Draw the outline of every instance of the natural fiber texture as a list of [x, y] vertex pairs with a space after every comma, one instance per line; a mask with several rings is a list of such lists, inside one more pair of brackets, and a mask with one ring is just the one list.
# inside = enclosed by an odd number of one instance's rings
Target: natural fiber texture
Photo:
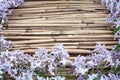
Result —
[[108, 14], [106, 8], [101, 5], [100, 0], [79, 0], [81, 1], [76, 0], [74, 1], [70, 0], [64, 1], [66, 0], [52, 1], [31, 1], [27, 0], [24, 4], [17, 8], [13, 10], [13, 15], [9, 16], [9, 19], [7, 23], [6, 22], [3, 32], [5, 33], [0, 33], [5, 35], [6, 39], [12, 40], [14, 44], [14, 49], [19, 49], [25, 52], [29, 52], [29, 53], [33, 52], [39, 47], [44, 47], [51, 51], [53, 45], [58, 43], [62, 43], [68, 51], [69, 52], [75, 56], [75, 55], [82, 54], [87, 54], [91, 51], [90, 50], [94, 49], [95, 44], [98, 43], [105, 44], [107, 48], [108, 49], [112, 49], [118, 42], [113, 40], [112, 28], [111, 27], [112, 24], [109, 24], [105, 22], [105, 18]]

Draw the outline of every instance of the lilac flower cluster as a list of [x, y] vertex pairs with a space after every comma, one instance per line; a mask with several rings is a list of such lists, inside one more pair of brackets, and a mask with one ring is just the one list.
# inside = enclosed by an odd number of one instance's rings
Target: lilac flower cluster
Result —
[[43, 77], [38, 75], [38, 72], [42, 74], [44, 74], [48, 72], [52, 75], [55, 75], [54, 70], [58, 67], [56, 66], [61, 65], [61, 62], [64, 66], [68, 63], [71, 63], [71, 61], [67, 59], [69, 55], [65, 49], [64, 49], [63, 45], [59, 44], [61, 45], [56, 45], [54, 50], [50, 53], [48, 54], [47, 50], [43, 48], [38, 48], [38, 49], [33, 56], [26, 54], [23, 53], [18, 50], [16, 50], [12, 52], [8, 51], [9, 50], [3, 51], [1, 51], [0, 56], [0, 78], [3, 79], [4, 79], [3, 74], [6, 73], [10, 75], [10, 77], [12, 77], [16, 80], [35, 80], [33, 79], [42, 80], [51, 80], [55, 79], [60, 80], [65, 80], [65, 78], [63, 77], [58, 76], [54, 77], [50, 77], [50, 78], [48, 77], [44, 79]]
[[[78, 77], [78, 80], [85, 80], [83, 79], [88, 80], [120, 80], [120, 71], [119, 69], [118, 73], [111, 73], [109, 70], [106, 76], [104, 72], [101, 71], [109, 67], [112, 71], [112, 67], [114, 67], [119, 68], [120, 66], [120, 54], [119, 52], [115, 52], [107, 50], [105, 47], [105, 45], [101, 45], [99, 44], [95, 46], [97, 47], [92, 51], [90, 55], [85, 57], [84, 56], [80, 56], [80, 55], [76, 58], [73, 64], [73, 65], [75, 68], [75, 73], [80, 75], [80, 77]], [[81, 74], [82, 75], [87, 75], [87, 78], [86, 78], [83, 76], [81, 78]]]
[[[120, 15], [119, 17], [120, 13], [120, 0], [101, 0], [102, 4], [105, 5], [110, 12], [110, 14], [106, 17], [106, 21], [109, 23], [114, 23], [115, 28], [118, 28], [120, 25]], [[114, 38], [115, 39], [119, 34], [120, 36], [120, 31], [119, 29], [116, 33], [115, 31]]]
[[[25, 54], [18, 50], [11, 52], [8, 50], [2, 50], [0, 54], [0, 78], [1, 80], [5, 78], [4, 77], [3, 74], [7, 73], [8, 74], [13, 78], [16, 80], [35, 80], [33, 79], [40, 80], [51, 80], [55, 79], [60, 80], [64, 80], [67, 78], [59, 76], [53, 77], [48, 77], [44, 78], [41, 74], [41, 76], [37, 73], [45, 74], [48, 72], [52, 75], [56, 76], [55, 71], [59, 65], [65, 66], [68, 64], [74, 67], [72, 68], [74, 69], [73, 74], [80, 75], [80, 77], [79, 76], [78, 80], [92, 80], [96, 79], [101, 80], [119, 80], [120, 78], [120, 72], [118, 73], [114, 73], [110, 72], [109, 71], [107, 75], [103, 73], [102, 74], [101, 67], [100, 67], [101, 65], [104, 69], [110, 67], [110, 68], [115, 67], [117, 67], [116, 68], [120, 66], [120, 59], [119, 55], [120, 55], [119, 51], [113, 53], [113, 52], [106, 49], [104, 45], [99, 45], [101, 44], [96, 45], [96, 47], [91, 53], [89, 56], [82, 56], [78, 55], [75, 59], [74, 61], [69, 60], [69, 53], [65, 50], [63, 45], [61, 44], [57, 44], [56, 46], [55, 44], [54, 50], [50, 53], [48, 53], [46, 49], [42, 48], [38, 48], [38, 49], [35, 53], [35, 54], [31, 56], [32, 55]], [[90, 71], [92, 70], [96, 71], [95, 73]], [[98, 76], [101, 75], [100, 77]], [[82, 78], [81, 76], [82, 75]], [[84, 77], [85, 76], [87, 77]]]
[[65, 80], [65, 77], [57, 76], [55, 77], [46, 77], [48, 78], [39, 77], [39, 79], [37, 80]]
[[7, 16], [12, 14], [12, 10], [13, 12], [12, 8], [17, 7], [25, 1], [23, 0], [0, 0], [0, 21], [1, 19], [0, 26], [0, 30], [3, 26], [1, 25], [5, 23], [4, 22], [8, 20]]
[[12, 42], [10, 41], [5, 40], [3, 36], [1, 36], [0, 39], [0, 51], [2, 51], [9, 50], [12, 46]]
[[115, 67], [120, 66], [120, 51], [117, 51], [113, 53], [112, 56], [113, 60], [115, 64], [114, 65]]
[[106, 49], [104, 45], [102, 45], [99, 44], [95, 46], [97, 47], [91, 52], [91, 55], [85, 57], [83, 56], [79, 56], [75, 59], [74, 66], [77, 68], [75, 69], [77, 74], [79, 73], [83, 75], [86, 73], [84, 72], [88, 72], [90, 69], [95, 68], [99, 68], [99, 65], [103, 64], [104, 68], [105, 67], [113, 66], [114, 64], [112, 59], [111, 52], [107, 50]]
[[10, 8], [14, 7], [18, 7], [20, 4], [24, 2], [24, 0], [2, 0], [0, 3], [0, 16], [6, 20], [7, 19], [7, 15], [11, 15], [12, 14], [12, 10]]
[[109, 73], [108, 76], [104, 75], [100, 75], [102, 76], [100, 78], [98, 74], [94, 74], [88, 75], [88, 79], [86, 80], [120, 80], [120, 75], [116, 74]]
[[106, 21], [112, 23], [116, 24], [118, 26], [116, 26], [117, 28], [120, 24], [120, 17], [117, 16], [120, 14], [120, 0], [102, 0], [102, 4], [105, 5], [110, 12], [111, 13], [107, 16]]

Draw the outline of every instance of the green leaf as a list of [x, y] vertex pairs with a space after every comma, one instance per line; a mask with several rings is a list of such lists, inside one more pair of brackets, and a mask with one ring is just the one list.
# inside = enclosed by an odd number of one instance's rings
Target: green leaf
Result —
[[117, 31], [119, 31], [120, 30], [120, 26], [119, 26], [113, 30], [114, 35]]
[[47, 74], [43, 73], [39, 72], [41, 71], [36, 71], [35, 74], [40, 77], [46, 78], [47, 76]]
[[2, 24], [2, 20], [0, 20], [0, 24]]
[[34, 72], [36, 73], [36, 75], [40, 77], [44, 75], [39, 71]]
[[120, 43], [119, 46], [118, 44], [114, 50], [115, 51], [116, 51], [120, 50]]
[[120, 73], [120, 66], [116, 66], [118, 67], [112, 67], [110, 70], [110, 72], [116, 74]]

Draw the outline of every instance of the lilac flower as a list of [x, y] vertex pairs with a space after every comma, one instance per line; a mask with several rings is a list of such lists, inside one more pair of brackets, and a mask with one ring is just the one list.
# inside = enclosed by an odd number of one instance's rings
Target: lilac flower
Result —
[[115, 62], [114, 66], [116, 67], [120, 66], [120, 60], [116, 59]]
[[7, 15], [11, 15], [12, 14], [12, 10], [10, 8], [14, 6], [14, 7], [18, 7], [20, 4], [24, 2], [24, 0], [4, 0], [0, 1], [0, 16], [2, 16], [2, 17], [6, 22], [7, 18]]
[[51, 62], [48, 66], [48, 70], [50, 74], [55, 75], [54, 71], [53, 71], [55, 68], [54, 64]]
[[120, 8], [119, 10], [120, 5], [120, 1], [118, 0], [101, 0], [102, 4], [106, 6], [109, 11], [110, 9], [110, 13], [107, 17], [107, 21], [111, 23], [111, 22], [114, 23], [117, 18], [118, 14], [120, 14]]
[[94, 60], [90, 60], [86, 62], [87, 67], [91, 69], [91, 68], [95, 68], [98, 64], [93, 61]]
[[76, 79], [79, 80], [83, 80], [83, 76], [81, 75]]
[[[101, 77], [98, 77], [98, 78], [95, 76], [99, 74], [94, 75], [90, 75], [89, 78], [95, 78], [93, 77], [97, 78], [99, 80], [120, 80], [120, 75], [116, 74], [109, 73], [108, 75], [103, 75], [102, 73]], [[94, 80], [92, 79], [87, 79], [90, 80]]]
[[120, 30], [118, 30], [114, 35], [114, 41], [119, 34], [120, 36]]
[[34, 60], [30, 63], [31, 67], [31, 69], [41, 68], [40, 69], [47, 67], [46, 66], [45, 62], [46, 61], [42, 60], [38, 59], [40, 60]]
[[120, 66], [120, 51], [116, 51], [112, 54], [113, 62], [114, 60], [114, 65], [112, 65], [116, 67]]
[[109, 78], [107, 76], [103, 75], [100, 77], [100, 80], [109, 80]]
[[3, 20], [0, 16], [0, 23], [1, 21], [0, 26], [0, 32], [2, 32], [3, 24], [5, 23], [4, 18]]
[[12, 43], [13, 42], [5, 40], [3, 36], [1, 36], [0, 39], [0, 50], [3, 51], [7, 50], [11, 47]]
[[[110, 12], [110, 14], [106, 17], [106, 21], [109, 23], [114, 23], [114, 25], [117, 29], [118, 26], [120, 26], [120, 15], [119, 17], [120, 13], [120, 0], [101, 0], [102, 4], [105, 5]], [[114, 38], [114, 40], [119, 33], [119, 30], [116, 34], [115, 32]]]
[[22, 73], [20, 76], [16, 77], [16, 80], [33, 80], [33, 72], [32, 72], [28, 70], [29, 71], [23, 72]]
[[[45, 78], [37, 76], [37, 80], [46, 80]], [[47, 79], [47, 80], [49, 80]]]
[[71, 65], [72, 63], [72, 61], [68, 60], [64, 58], [58, 62], [64, 66], [68, 64]]
[[23, 0], [12, 0], [13, 2], [13, 6], [17, 7], [22, 3], [25, 1]]
[[120, 18], [117, 18], [115, 22], [114, 23], [116, 24], [116, 28], [119, 27], [120, 23]]
[[54, 77], [46, 77], [48, 78], [39, 77], [38, 75], [37, 79], [40, 80], [65, 80], [65, 77], [58, 76]]
[[77, 75], [80, 74], [84, 75], [87, 71], [88, 72], [89, 69], [86, 67], [86, 63], [85, 62], [87, 58], [79, 55], [79, 56], [76, 57], [74, 62], [73, 65], [75, 68], [75, 72]]
[[114, 65], [112, 58], [112, 53], [106, 49], [104, 45], [99, 45], [101, 44], [96, 45], [96, 48], [92, 51], [91, 60], [91, 62], [92, 60], [97, 67], [101, 62], [102, 60], [104, 62], [104, 66], [107, 67]]
[[[47, 50], [43, 48], [39, 48], [35, 53], [33, 56], [33, 57], [18, 50], [11, 52], [7, 51], [9, 50], [3, 51], [1, 52], [0, 56], [1, 66], [1, 70], [0, 74], [1, 76], [3, 72], [1, 71], [6, 71], [9, 75], [17, 80], [33, 80], [33, 77], [35, 77], [39, 80], [54, 80], [52, 79], [59, 80], [65, 80], [65, 78], [63, 77], [58, 76], [56, 77], [46, 78], [46, 79], [41, 76], [38, 77], [35, 72], [37, 71], [35, 70], [40, 70], [40, 71], [44, 70], [44, 72], [48, 71], [50, 74], [55, 75], [54, 70], [58, 68], [57, 67], [61, 62], [64, 66], [65, 65], [68, 63], [73, 65], [75, 69], [75, 71], [74, 73], [78, 75], [83, 75], [91, 69], [98, 67], [98, 64], [99, 66], [101, 60], [105, 61], [104, 62], [104, 66], [106, 67], [114, 65], [113, 64], [112, 60], [115, 56], [117, 60], [115, 61], [119, 60], [119, 57], [116, 55], [119, 55], [119, 52], [117, 52], [112, 58], [111, 52], [106, 49], [104, 45], [101, 45], [99, 43], [89, 56], [80, 56], [80, 55], [76, 57], [74, 62], [72, 63], [69, 59], [68, 61], [69, 55], [65, 50], [63, 46], [60, 46], [56, 48], [49, 54], [48, 54]], [[107, 80], [118, 79], [119, 77], [119, 75], [114, 74], [109, 74], [109, 76], [108, 77], [104, 76], [101, 77], [100, 80]], [[95, 78], [97, 78], [98, 74], [91, 74], [93, 75], [89, 75], [87, 80], [91, 80]], [[78, 80], [82, 79], [81, 78], [80, 76], [78, 79]], [[115, 63], [118, 63], [119, 65], [119, 61]]]
[[37, 76], [37, 80], [45, 80], [45, 78]]
[[41, 59], [42, 59], [46, 60], [48, 56], [48, 53], [46, 49], [44, 48], [38, 48], [38, 49], [33, 56], [36, 58], [37, 57]]
[[88, 75], [88, 79], [86, 80], [93, 80], [98, 77], [98, 74], [90, 74], [92, 75]]
[[58, 44], [54, 46], [54, 48], [53, 52], [52, 52], [49, 54], [56, 56], [54, 57], [60, 60], [63, 58], [67, 59], [69, 56], [68, 52], [65, 50], [63, 44]]
[[68, 61], [69, 56], [68, 52], [65, 50], [63, 45], [62, 44], [58, 44], [54, 46], [54, 50], [51, 52], [49, 56], [50, 56], [49, 61], [50, 65], [48, 66], [48, 70], [53, 76], [54, 74], [53, 70], [57, 67], [58, 64], [61, 64], [65, 66], [67, 64], [71, 64], [72, 63], [69, 59]]
[[116, 74], [109, 73], [108, 76], [109, 76], [109, 80], [120, 80], [120, 75]]
[[115, 51], [115, 53], [114, 51], [112, 55], [113, 59], [118, 59], [120, 62], [120, 51]]

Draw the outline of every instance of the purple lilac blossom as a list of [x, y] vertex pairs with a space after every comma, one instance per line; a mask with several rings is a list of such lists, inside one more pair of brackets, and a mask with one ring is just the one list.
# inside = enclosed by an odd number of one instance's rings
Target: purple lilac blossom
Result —
[[57, 76], [55, 77], [49, 77], [45, 78], [41, 77], [37, 77], [38, 80], [66, 80], [65, 77]]
[[[105, 5], [110, 12], [110, 13], [107, 17], [107, 19], [106, 17], [107, 22], [114, 23], [119, 21], [118, 18], [120, 17], [116, 17], [120, 14], [120, 0], [101, 0], [102, 4]], [[117, 23], [116, 25], [118, 25]]]
[[82, 75], [81, 75], [76, 79], [79, 80], [83, 80], [84, 79]]
[[112, 56], [114, 63], [114, 65], [112, 65], [116, 67], [120, 66], [120, 51], [115, 51], [117, 52], [113, 52]]
[[[1, 79], [3, 77], [1, 76], [3, 72], [4, 71], [8, 73], [9, 75], [17, 80], [33, 80], [33, 77], [37, 75], [35, 74], [36, 70], [44, 70], [44, 73], [48, 71], [45, 69], [49, 69], [48, 70], [51, 75], [55, 75], [54, 72], [54, 70], [57, 66], [59, 62], [58, 63], [54, 62], [57, 60], [52, 61], [52, 59], [49, 55], [46, 49], [42, 48], [38, 48], [38, 49], [33, 56], [26, 54], [25, 54], [22, 52], [18, 50], [11, 52], [7, 51], [9, 50], [3, 51], [1, 52], [0, 57], [0, 62], [1, 60], [0, 65], [1, 63], [0, 68], [0, 75]], [[56, 77], [49, 78], [52, 79], [65, 80], [65, 78], [63, 77], [58, 76]], [[38, 79], [39, 80], [41, 80], [39, 79], [43, 77], [42, 76]], [[60, 49], [59, 51], [61, 52]], [[58, 57], [60, 57], [59, 55]], [[53, 51], [54, 53], [54, 50]]]
[[12, 42], [10, 41], [5, 40], [3, 35], [2, 37], [1, 35], [0, 40], [0, 51], [4, 51], [10, 49], [12, 46]]
[[89, 73], [87, 80], [120, 80], [120, 75], [116, 74], [108, 73], [108, 75], [101, 74], [101, 77], [97, 76], [100, 74], [92, 74], [90, 75]]
[[23, 0], [3, 0], [1, 1], [0, 2], [0, 15], [3, 19], [4, 20], [6, 21], [7, 19], [7, 15], [11, 15], [12, 13], [12, 9], [9, 9], [13, 7], [18, 7], [20, 5], [25, 1]]
[[81, 56], [80, 55], [76, 57], [74, 62], [73, 65], [75, 68], [75, 74], [79, 75], [80, 74], [84, 75], [87, 71], [88, 73], [89, 68], [86, 67], [86, 63], [87, 57]]
[[[120, 15], [119, 17], [120, 13], [120, 0], [101, 0], [101, 3], [107, 7], [107, 8], [110, 12], [110, 14], [106, 17], [106, 21], [109, 23], [113, 23], [115, 27], [116, 28], [120, 26]], [[114, 36], [114, 39], [116, 39], [116, 37], [120, 34], [120, 30], [116, 32]]]

